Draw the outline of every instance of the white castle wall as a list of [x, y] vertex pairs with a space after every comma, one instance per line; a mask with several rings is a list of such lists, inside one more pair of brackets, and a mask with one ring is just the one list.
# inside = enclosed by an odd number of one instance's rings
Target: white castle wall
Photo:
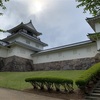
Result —
[[69, 49], [67, 48], [68, 49], [64, 49], [58, 50], [54, 52], [54, 50], [52, 53], [52, 51], [40, 54], [41, 55], [33, 55], [33, 60], [34, 64], [36, 64], [50, 62], [58, 61], [69, 60], [82, 58], [93, 57], [98, 53], [96, 43], [93, 43], [85, 45], [81, 46], [83, 45], [77, 47], [73, 47]]
[[100, 32], [100, 23], [98, 22], [99, 23], [95, 23], [95, 30], [96, 32]]
[[42, 50], [43, 48], [43, 46], [33, 41], [21, 36], [17, 36], [19, 37], [16, 37], [12, 39], [9, 40], [9, 42], [18, 41], [26, 44], [31, 46]]
[[7, 49], [2, 47], [1, 49], [0, 47], [0, 57], [5, 57], [3, 58], [7, 57]]
[[35, 42], [21, 36], [17, 38], [17, 40], [23, 43], [25, 43], [36, 48], [43, 50], [43, 46]]
[[29, 59], [33, 59], [32, 58], [30, 55], [34, 52], [31, 50], [29, 50], [20, 46], [12, 46], [9, 50], [8, 48], [8, 52], [7, 57], [14, 56], [14, 55], [17, 56]]

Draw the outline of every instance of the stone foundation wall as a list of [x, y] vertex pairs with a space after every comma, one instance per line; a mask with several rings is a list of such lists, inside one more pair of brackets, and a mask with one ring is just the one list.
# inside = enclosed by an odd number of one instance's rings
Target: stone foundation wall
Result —
[[90, 58], [85, 58], [77, 59], [69, 60], [61, 61], [51, 62], [38, 64], [34, 64], [34, 70], [85, 70], [92, 66], [94, 64], [98, 62], [100, 62], [100, 54], [98, 54], [94, 57]]
[[4, 58], [0, 57], [0, 69], [1, 71], [4, 66]]
[[15, 56], [11, 56], [13, 57], [3, 58], [0, 59], [0, 63], [1, 67], [0, 65], [0, 71], [11, 71], [18, 72], [16, 71], [20, 72], [29, 71], [35, 70], [33, 68], [33, 61], [28, 59], [23, 58]]
[[15, 56], [10, 57], [6, 58], [4, 58], [0, 57], [0, 71], [6, 71], [19, 72], [32, 71], [47, 70], [83, 70], [87, 69], [93, 65], [94, 64], [100, 62], [100, 54], [98, 53], [95, 57], [89, 58], [84, 58], [78, 59], [68, 60], [60, 61], [52, 62], [37, 64], [33, 64], [33, 61], [28, 59], [23, 58]]

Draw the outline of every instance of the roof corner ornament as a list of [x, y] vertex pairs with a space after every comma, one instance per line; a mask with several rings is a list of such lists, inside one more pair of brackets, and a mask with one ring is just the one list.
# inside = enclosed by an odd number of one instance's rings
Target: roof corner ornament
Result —
[[32, 20], [30, 20], [30, 23], [32, 23]]
[[20, 23], [23, 24], [23, 22]]

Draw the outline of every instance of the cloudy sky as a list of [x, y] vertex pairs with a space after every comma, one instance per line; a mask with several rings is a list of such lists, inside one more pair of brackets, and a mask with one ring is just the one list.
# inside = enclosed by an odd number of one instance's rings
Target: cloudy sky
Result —
[[[4, 12], [0, 8], [0, 13], [1, 11], [5, 14], [2, 16], [0, 16], [0, 28], [7, 30], [21, 23], [22, 22], [26, 23], [30, 21], [30, 18], [32, 21], [34, 26], [37, 30], [38, 31], [42, 33], [42, 36], [40, 36], [41, 40], [49, 45], [47, 48], [55, 47], [57, 46], [66, 45], [72, 43], [88, 40], [87, 36], [87, 32], [88, 33], [94, 32], [93, 31], [86, 21], [85, 22], [86, 17], [90, 17], [92, 16], [88, 13], [84, 14], [83, 12], [83, 8], [76, 8], [77, 2], [74, 2], [77, 0], [10, 0], [10, 2], [8, 2], [5, 4], [7, 8]], [[8, 34], [9, 33], [0, 33], [0, 39], [5, 38]]]

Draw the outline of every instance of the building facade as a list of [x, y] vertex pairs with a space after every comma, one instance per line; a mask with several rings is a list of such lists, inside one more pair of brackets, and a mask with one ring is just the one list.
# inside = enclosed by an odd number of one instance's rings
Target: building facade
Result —
[[99, 62], [100, 61], [99, 57], [100, 47], [100, 15], [98, 15], [98, 16], [90, 18], [87, 18], [86, 20], [92, 28], [94, 31], [94, 33], [88, 33], [87, 37], [88, 35], [89, 40], [76, 43], [62, 46], [44, 50], [43, 47], [47, 46], [47, 44], [41, 41], [40, 38], [37, 37], [42, 34], [36, 30], [31, 21], [30, 22], [26, 24], [22, 23], [11, 29], [6, 32], [12, 33], [11, 34], [11, 35], [4, 39], [0, 41], [0, 67], [1, 65], [0, 71], [23, 71], [42, 70], [66, 70], [71, 69], [69, 70], [76, 69], [86, 69], [88, 68], [95, 63]]

